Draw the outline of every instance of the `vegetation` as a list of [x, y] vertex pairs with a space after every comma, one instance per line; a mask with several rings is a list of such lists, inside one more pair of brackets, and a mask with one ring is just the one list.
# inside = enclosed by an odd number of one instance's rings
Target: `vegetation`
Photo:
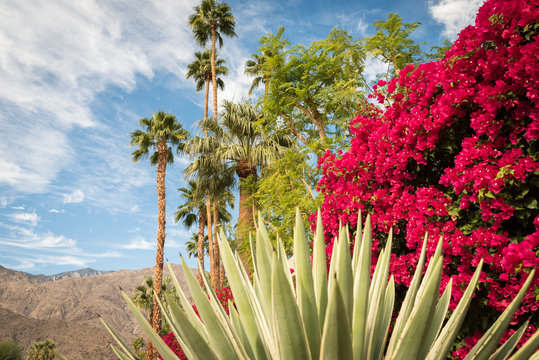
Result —
[[37, 342], [33, 344], [26, 359], [27, 360], [53, 360], [58, 356], [55, 350], [56, 344], [50, 340], [46, 340], [41, 342]]
[[[340, 228], [336, 248], [336, 255], [332, 257], [328, 273], [325, 252], [324, 229], [319, 215], [314, 239], [312, 268], [307, 236], [298, 210], [294, 232], [294, 276], [289, 269], [289, 264], [281, 242], [274, 250], [261, 218], [258, 226], [253, 256], [254, 270], [251, 282], [239, 257], [234, 257], [226, 239], [220, 241], [225, 265], [236, 306], [227, 314], [205, 276], [206, 294], [202, 289], [184, 261], [183, 266], [189, 289], [198, 310], [198, 316], [191, 307], [177, 280], [173, 279], [179, 293], [181, 306], [170, 300], [165, 304], [161, 303], [164, 315], [171, 324], [177, 340], [189, 359], [216, 359], [224, 353], [234, 358], [313, 359], [399, 359], [445, 359], [468, 310], [483, 264], [481, 260], [461, 299], [444, 325], [451, 295], [451, 285], [441, 295], [442, 253], [442, 237], [438, 242], [425, 270], [428, 236], [424, 237], [421, 254], [408, 291], [404, 299], [390, 336], [389, 332], [395, 300], [395, 282], [389, 271], [391, 255], [392, 233], [388, 236], [385, 250], [381, 251], [371, 281], [371, 223], [368, 215], [364, 231], [358, 220], [354, 253], [350, 256], [350, 242], [347, 228]], [[496, 348], [535, 275], [535, 268], [515, 298], [500, 317], [490, 327], [469, 354], [470, 358], [487, 358]], [[155, 343], [163, 359], [176, 359], [176, 355], [154, 331], [128, 297], [122, 294], [145, 332]], [[495, 351], [495, 358], [508, 359], [527, 326], [526, 321], [516, 334]], [[539, 333], [535, 333], [510, 359], [529, 359], [539, 344]], [[126, 359], [132, 358], [126, 346], [116, 337], [122, 350], [115, 348], [118, 354]]]
[[14, 342], [10, 340], [1, 340], [0, 343], [0, 360], [22, 360], [22, 349], [19, 345]]
[[[153, 328], [156, 332], [160, 332], [161, 322], [160, 309], [157, 302], [157, 298], [161, 293], [163, 263], [165, 236], [165, 221], [166, 217], [165, 208], [165, 184], [166, 166], [174, 161], [173, 148], [181, 148], [183, 143], [188, 137], [188, 133], [171, 113], [158, 112], [153, 114], [153, 118], [144, 118], [139, 120], [139, 124], [145, 130], [137, 130], [131, 133], [131, 144], [139, 147], [132, 154], [132, 158], [135, 163], [145, 157], [149, 157], [150, 163], [157, 166], [156, 176], [157, 182], [158, 212], [158, 221], [157, 244], [154, 290], [156, 296], [154, 301], [151, 320]], [[156, 359], [155, 350], [150, 341], [148, 341], [147, 359]], [[149, 156], [150, 151], [154, 152]]]
[[[224, 59], [217, 59], [216, 43], [222, 46], [222, 36], [235, 36], [235, 21], [228, 4], [202, 0], [188, 20], [196, 42], [203, 47], [210, 41], [212, 47], [196, 54], [186, 76], [195, 80], [197, 92], [205, 88], [204, 117], [198, 124], [203, 136], [195, 136], [180, 147], [192, 159], [184, 174], [189, 183], [179, 190], [183, 201], [175, 215], [187, 227], [199, 224], [188, 251], [199, 258], [197, 279], [183, 266], [196, 307], [192, 307], [174, 279], [180, 304], [156, 290], [153, 311], [160, 306], [173, 331], [160, 338], [126, 296], [127, 302], [163, 358], [250, 358], [459, 359], [463, 358], [528, 359], [539, 345], [536, 331], [539, 282], [534, 270], [539, 264], [539, 212], [535, 195], [539, 186], [537, 74], [537, 3], [488, 0], [479, 12], [475, 25], [464, 29], [454, 45], [447, 41], [424, 52], [425, 45], [410, 38], [419, 23], [406, 23], [394, 12], [374, 23], [375, 34], [358, 40], [342, 29], [333, 29], [325, 39], [306, 44], [291, 44], [284, 36], [284, 27], [260, 37], [258, 49], [245, 64], [245, 73], [253, 77], [249, 95], [260, 95], [256, 101], [224, 102], [218, 115], [217, 90], [225, 85], [218, 76], [228, 74]], [[223, 230], [231, 228], [229, 208], [234, 204], [232, 189], [239, 185], [239, 217], [234, 233], [237, 253], [235, 258]], [[380, 81], [369, 83], [363, 75], [367, 58], [376, 57], [388, 66]], [[300, 223], [310, 217], [314, 240], [311, 268], [308, 235]], [[112, 347], [122, 359], [136, 356], [111, 330], [121, 348]], [[225, 273], [234, 298], [234, 307], [226, 302]], [[167, 165], [157, 179], [160, 216], [165, 194], [158, 185]], [[208, 116], [210, 78], [213, 86], [213, 117]], [[369, 213], [365, 231], [361, 230], [360, 212]], [[159, 223], [158, 243], [164, 241], [164, 218]], [[151, 145], [140, 133], [131, 143]], [[209, 254], [209, 280], [204, 270], [204, 253]], [[290, 274], [288, 256], [296, 259]], [[158, 253], [162, 270], [162, 246]], [[153, 349], [146, 358], [156, 358]], [[371, 238], [371, 220], [375, 236]]]

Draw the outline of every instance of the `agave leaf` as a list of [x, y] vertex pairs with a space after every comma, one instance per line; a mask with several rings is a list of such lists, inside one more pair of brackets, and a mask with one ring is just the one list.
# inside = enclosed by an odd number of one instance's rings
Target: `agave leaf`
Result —
[[225, 324], [221, 322], [217, 314], [218, 312], [213, 309], [207, 296], [200, 287], [199, 284], [182, 257], [182, 264], [186, 280], [191, 294], [194, 300], [201, 318], [207, 330], [209, 340], [216, 353], [221, 355], [223, 358], [232, 360], [237, 357], [231, 336], [227, 333]]
[[264, 307], [266, 310], [266, 320], [269, 324], [271, 317], [271, 305], [271, 266], [270, 262], [272, 249], [268, 234], [259, 213], [259, 223], [257, 233], [257, 238], [255, 250], [256, 253], [257, 263], [255, 267], [255, 274], [254, 278], [258, 280], [262, 297], [258, 298], [266, 303]]
[[369, 291], [369, 297], [367, 321], [366, 329], [367, 333], [365, 351], [366, 349], [366, 359], [376, 359], [377, 356], [375, 348], [376, 344], [375, 337], [382, 333], [382, 326], [381, 319], [383, 316], [383, 301], [385, 294], [385, 290], [387, 286], [389, 270], [390, 259], [392, 243], [392, 230], [390, 230], [385, 248], [381, 252], [373, 275], [373, 279]]
[[224, 266], [226, 270], [230, 287], [233, 293], [238, 312], [256, 359], [263, 359], [267, 358], [266, 346], [261, 335], [271, 337], [271, 334], [263, 318], [264, 316], [261, 312], [259, 303], [253, 300], [254, 292], [248, 280], [246, 281], [242, 272], [243, 266], [234, 256], [223, 231], [218, 239], [221, 251], [222, 259]]
[[469, 308], [473, 294], [481, 272], [483, 264], [483, 259], [481, 259], [462, 297], [450, 318], [442, 329], [434, 344], [427, 355], [426, 360], [445, 359], [451, 347]]
[[341, 228], [339, 232], [339, 239], [336, 256], [338, 257], [336, 264], [337, 279], [341, 293], [345, 306], [346, 314], [352, 314], [353, 286], [353, 279], [349, 237], [345, 228]]
[[[355, 273], [354, 286], [354, 300], [352, 326], [353, 352], [353, 358], [356, 360], [362, 360], [365, 347], [365, 343], [368, 308], [368, 297], [370, 285], [371, 249], [372, 244], [371, 223], [370, 217], [368, 214], [366, 221], [361, 243], [361, 248], [359, 252], [358, 268]], [[356, 239], [356, 246], [359, 246]]]
[[278, 236], [277, 239], [277, 258], [283, 269], [291, 289], [292, 293], [296, 294], [296, 289], [293, 282], [292, 277], [288, 263], [288, 258], [285, 251], [284, 246], [282, 242]]
[[151, 341], [163, 359], [164, 360], [176, 360], [177, 358], [175, 354], [164, 342], [159, 335], [155, 332], [151, 326], [139, 310], [134, 304], [126, 293], [122, 291], [121, 293], [135, 317], [141, 328]]
[[509, 360], [539, 360], [539, 350], [537, 350], [539, 347], [539, 331], [536, 331], [515, 353]]
[[515, 333], [511, 335], [509, 339], [491, 356], [490, 356], [489, 360], [503, 360], [507, 359], [514, 349], [520, 340], [526, 329], [528, 325], [529, 321], [526, 321]]
[[[121, 351], [120, 349], [116, 348], [113, 344], [109, 344], [111, 347], [113, 351], [117, 356], [119, 358], [122, 360], [133, 360], [133, 359], [137, 360], [140, 358], [136, 357], [134, 358], [129, 356]], [[58, 356], [58, 354], [54, 354], [61, 360], [65, 359], [63, 358]]]
[[277, 265], [279, 260], [274, 252], [272, 260], [272, 309], [274, 333], [279, 351], [279, 358], [284, 360], [291, 359], [311, 359], [311, 356], [305, 331], [296, 300], [287, 283], [286, 275], [281, 266]]
[[354, 249], [352, 259], [353, 268], [352, 270], [354, 274], [358, 271], [358, 266], [360, 262], [360, 253], [362, 234], [362, 228], [361, 209], [358, 209], [358, 217], [355, 237], [354, 244]]
[[394, 305], [395, 295], [395, 285], [393, 276], [391, 276], [390, 280], [384, 292], [383, 303], [381, 307], [379, 308], [378, 321], [373, 339], [374, 340], [372, 356], [373, 359], [382, 359], [384, 346], [386, 342]]
[[311, 264], [307, 238], [299, 208], [296, 208], [296, 222], [294, 230], [294, 242], [293, 246], [294, 250], [297, 297], [297, 301], [301, 317], [303, 321], [312, 358], [319, 359], [320, 343], [320, 327], [317, 309], [316, 305]]
[[[130, 347], [126, 345], [111, 327], [100, 317], [101, 321], [109, 332], [120, 347], [122, 351], [120, 352], [123, 354], [129, 359], [133, 360], [137, 360], [138, 358], [134, 352], [132, 351]], [[122, 353], [125, 352], [126, 354]]]
[[418, 290], [422, 279], [422, 272], [425, 261], [426, 253], [426, 248], [429, 235], [425, 234], [421, 252], [412, 280], [406, 294], [393, 329], [392, 333], [386, 353], [386, 357], [390, 358], [395, 348], [397, 342], [401, 334], [405, 324], [413, 308]]
[[444, 291], [437, 304], [430, 322], [427, 323], [427, 327], [425, 332], [425, 336], [423, 340], [423, 345], [421, 349], [419, 358], [425, 358], [427, 354], [434, 342], [439, 333], [444, 321], [446, 317], [449, 304], [451, 298], [452, 286], [452, 279], [450, 279]]
[[[175, 302], [173, 298], [167, 294], [165, 294], [167, 302], [167, 309], [158, 298], [158, 301], [165, 318], [171, 327], [176, 338], [182, 348], [189, 359], [198, 359], [202, 360], [206, 359], [210, 360], [217, 359], [217, 357], [205, 338], [201, 335], [193, 325], [187, 318], [185, 314]], [[197, 350], [195, 354], [190, 350], [196, 348]]]
[[323, 227], [321, 217], [320, 210], [318, 210], [317, 217], [317, 225], [314, 238], [313, 251], [313, 277], [315, 294], [319, 320], [319, 330], [323, 329], [325, 316], [327, 305], [328, 290], [327, 277], [327, 266], [325, 246]]
[[423, 345], [423, 341], [425, 337], [429, 322], [432, 321], [438, 299], [440, 284], [443, 258], [439, 255], [436, 259], [431, 259], [429, 266], [432, 271], [427, 270], [428, 274], [423, 280], [416, 302], [409, 318], [405, 325], [392, 355], [392, 359], [417, 359]]
[[352, 343], [350, 327], [348, 317], [345, 311], [343, 299], [339, 288], [339, 284], [336, 280], [333, 284], [331, 293], [329, 297], [326, 318], [322, 335], [321, 344], [320, 359], [352, 359]]
[[189, 300], [188, 299], [179, 283], [177, 278], [170, 263], [167, 261], [167, 266], [172, 277], [172, 280], [180, 300], [180, 303], [186, 314], [188, 319], [191, 323], [203, 337], [207, 340], [207, 333], [205, 328], [197, 314], [194, 311]]
[[233, 306], [231, 301], [229, 299], [229, 311], [231, 320], [234, 327], [242, 344], [244, 344], [249, 359], [254, 359], [255, 355], [251, 347], [250, 348], [250, 343], [244, 327], [239, 317], [239, 315], [235, 307]]
[[496, 321], [484, 334], [475, 346], [470, 351], [464, 360], [470, 360], [475, 359], [480, 360], [488, 358], [498, 344], [501, 337], [508, 326], [521, 301], [530, 285], [535, 274], [536, 269], [533, 269], [526, 280], [526, 282], [517, 295], [502, 314]]

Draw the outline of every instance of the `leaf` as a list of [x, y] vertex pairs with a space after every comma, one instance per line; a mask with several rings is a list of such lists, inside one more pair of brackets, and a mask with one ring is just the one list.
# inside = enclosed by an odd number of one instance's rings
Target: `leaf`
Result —
[[352, 349], [352, 342], [349, 321], [345, 311], [345, 305], [339, 287], [339, 283], [335, 280], [329, 298], [328, 307], [321, 342], [321, 359], [351, 359], [353, 354]]
[[[106, 328], [120, 347], [123, 352], [121, 352], [127, 359], [136, 360], [138, 360], [138, 358], [134, 352], [132, 351], [130, 347], [126, 345], [111, 327], [105, 322], [103, 318], [100, 317], [101, 322], [103, 323]], [[122, 353], [125, 352], [126, 354]], [[114, 346], [113, 349], [114, 351]]]
[[507, 340], [505, 342], [488, 360], [502, 360], [507, 359], [516, 346], [520, 340], [526, 329], [528, 325], [529, 321], [526, 321], [515, 333], [511, 335], [511, 337]]

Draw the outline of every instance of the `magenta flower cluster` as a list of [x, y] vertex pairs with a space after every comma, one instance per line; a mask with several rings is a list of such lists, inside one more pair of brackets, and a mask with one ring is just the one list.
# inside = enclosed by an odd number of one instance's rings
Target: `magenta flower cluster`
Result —
[[[351, 121], [351, 147], [347, 152], [327, 153], [318, 161], [323, 173], [318, 189], [325, 195], [322, 213], [326, 234], [328, 256], [332, 251], [332, 243], [340, 222], [356, 227], [358, 210], [370, 214], [375, 232], [387, 234], [392, 226], [396, 236], [396, 250], [391, 263], [391, 271], [397, 283], [408, 285], [419, 254], [425, 231], [429, 234], [428, 256], [432, 254], [439, 236], [443, 234], [444, 265], [443, 288], [453, 276], [453, 294], [450, 307], [454, 309], [481, 258], [486, 260], [475, 302], [494, 315], [505, 309], [527, 277], [531, 268], [539, 264], [539, 216], [537, 208], [537, 196], [539, 189], [539, 61], [539, 2], [535, 0], [488, 0], [479, 10], [475, 24], [464, 29], [443, 60], [419, 65], [408, 65], [391, 82], [379, 81], [370, 97], [388, 106], [366, 104], [360, 115]], [[539, 305], [539, 276], [534, 281], [514, 319], [514, 323], [530, 316], [537, 316]], [[380, 237], [373, 244], [373, 250], [378, 251]]]

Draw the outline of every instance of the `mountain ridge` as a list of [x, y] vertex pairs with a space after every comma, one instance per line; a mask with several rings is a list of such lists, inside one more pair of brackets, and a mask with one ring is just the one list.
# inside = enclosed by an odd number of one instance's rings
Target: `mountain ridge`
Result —
[[[27, 273], [0, 267], [0, 339], [9, 338], [20, 344], [24, 349], [28, 349], [34, 342], [44, 340], [44, 329], [47, 329], [46, 336], [57, 344], [58, 349], [66, 357], [72, 359], [81, 358], [85, 360], [111, 359], [116, 358], [107, 343], [113, 341], [99, 319], [100, 315], [129, 345], [135, 337], [144, 335], [121, 295], [120, 287], [131, 297], [135, 287], [144, 283], [145, 276], [153, 276], [154, 267], [135, 270], [120, 270], [83, 276], [85, 269], [68, 272], [70, 276], [54, 279], [57, 274], [48, 276], [49, 281], [37, 281], [35, 277], [29, 277]], [[173, 269], [182, 287], [186, 288], [185, 276], [179, 265], [173, 265]], [[164, 276], [168, 276], [168, 270], [165, 266]], [[88, 343], [95, 350], [88, 351]], [[108, 341], [102, 341], [108, 337]]]

